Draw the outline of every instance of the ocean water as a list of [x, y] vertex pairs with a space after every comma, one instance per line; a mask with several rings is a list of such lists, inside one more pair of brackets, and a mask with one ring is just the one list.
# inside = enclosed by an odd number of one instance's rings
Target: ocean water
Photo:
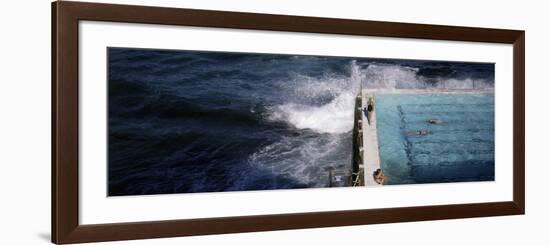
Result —
[[[330, 171], [351, 172], [353, 115], [354, 99], [361, 86], [386, 90], [435, 88], [491, 90], [494, 83], [494, 65], [490, 64], [311, 56], [165, 50], [120, 48], [108, 48], [108, 192], [109, 196], [259, 190], [328, 187]], [[411, 183], [403, 177], [402, 183]], [[418, 178], [413, 182], [424, 182]], [[391, 181], [399, 181], [392, 176]]]
[[[495, 163], [494, 158], [494, 94], [392, 94], [380, 95], [376, 97], [377, 106], [379, 142], [382, 169], [388, 177], [387, 184], [443, 183], [447, 182], [488, 181], [494, 180]], [[413, 134], [419, 130], [429, 130], [432, 134], [422, 135]], [[439, 124], [428, 123], [429, 119], [438, 120]]]

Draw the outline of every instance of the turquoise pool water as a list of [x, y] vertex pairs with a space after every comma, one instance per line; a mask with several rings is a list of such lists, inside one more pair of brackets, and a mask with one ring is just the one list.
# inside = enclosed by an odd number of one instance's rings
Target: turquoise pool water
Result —
[[[381, 167], [388, 178], [387, 184], [439, 183], [450, 182], [481, 181], [490, 181], [494, 180], [495, 163], [494, 158], [494, 95], [481, 94], [477, 95], [463, 94], [388, 94], [376, 96], [376, 104], [381, 162]], [[431, 133], [424, 135], [417, 135], [418, 130], [426, 130]], [[433, 120], [434, 124], [428, 121]]]

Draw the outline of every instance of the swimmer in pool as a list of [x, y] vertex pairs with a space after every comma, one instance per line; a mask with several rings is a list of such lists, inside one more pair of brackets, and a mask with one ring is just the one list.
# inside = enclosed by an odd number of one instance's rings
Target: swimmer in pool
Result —
[[407, 136], [414, 136], [418, 135], [419, 136], [432, 134], [432, 131], [430, 130], [419, 130], [415, 131], [411, 131], [407, 133]]
[[443, 121], [442, 120], [433, 118], [434, 119], [430, 119], [426, 121], [430, 124], [442, 124], [445, 122]]

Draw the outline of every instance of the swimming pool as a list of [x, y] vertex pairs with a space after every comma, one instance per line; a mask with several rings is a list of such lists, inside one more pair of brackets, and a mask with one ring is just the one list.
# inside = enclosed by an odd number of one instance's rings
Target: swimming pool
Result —
[[[386, 184], [442, 183], [446, 182], [493, 181], [495, 165], [494, 156], [494, 94], [384, 94], [376, 96], [379, 142], [381, 163], [381, 167], [388, 178]], [[424, 135], [416, 133], [420, 130], [429, 133]]]

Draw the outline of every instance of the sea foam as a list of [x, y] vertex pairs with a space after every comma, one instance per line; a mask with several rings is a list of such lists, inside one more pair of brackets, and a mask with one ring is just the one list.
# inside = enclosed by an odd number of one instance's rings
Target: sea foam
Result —
[[[319, 133], [345, 133], [353, 130], [353, 121], [355, 97], [358, 93], [361, 82], [362, 74], [359, 66], [353, 61], [350, 65], [350, 77], [336, 77], [329, 74], [317, 79], [301, 76], [297, 77], [298, 81], [294, 81], [289, 84], [295, 85], [293, 93], [294, 100], [285, 104], [273, 106], [268, 118], [269, 120], [286, 122], [299, 129], [310, 129]], [[310, 105], [313, 103], [300, 103], [300, 98], [309, 102], [318, 98], [324, 98], [328, 96], [332, 98], [328, 103], [317, 103], [317, 105]]]

